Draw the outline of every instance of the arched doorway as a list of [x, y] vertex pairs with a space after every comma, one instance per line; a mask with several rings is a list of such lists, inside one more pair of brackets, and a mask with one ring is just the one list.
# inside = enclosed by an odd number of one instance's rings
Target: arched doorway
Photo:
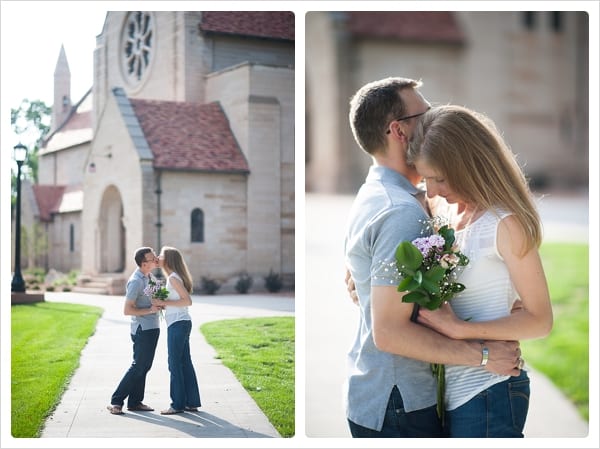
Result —
[[99, 256], [99, 271], [102, 273], [123, 272], [125, 267], [125, 250], [126, 246], [125, 237], [125, 231], [123, 223], [123, 205], [120, 193], [116, 187], [111, 185], [105, 191], [103, 195], [100, 207], [98, 222], [99, 235], [97, 253]]

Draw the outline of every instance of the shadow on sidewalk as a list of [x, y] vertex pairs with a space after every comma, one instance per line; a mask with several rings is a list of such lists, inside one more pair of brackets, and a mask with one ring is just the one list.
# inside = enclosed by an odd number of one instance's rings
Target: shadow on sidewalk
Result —
[[160, 412], [136, 412], [128, 411], [121, 415], [115, 415], [115, 419], [130, 419], [149, 424], [166, 427], [189, 435], [190, 437], [215, 438], [222, 438], [225, 434], [229, 437], [252, 438], [272, 438], [272, 436], [239, 427], [226, 420], [220, 418], [213, 414], [202, 411], [194, 412], [186, 412], [174, 415], [160, 415]]

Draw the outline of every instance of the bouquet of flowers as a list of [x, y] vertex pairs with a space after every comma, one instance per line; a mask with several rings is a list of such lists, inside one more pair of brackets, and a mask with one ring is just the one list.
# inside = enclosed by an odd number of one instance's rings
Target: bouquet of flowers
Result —
[[[415, 238], [412, 242], [404, 241], [399, 244], [395, 253], [396, 264], [399, 272], [403, 277], [397, 288], [398, 292], [409, 292], [403, 296], [402, 301], [415, 304], [411, 319], [415, 320], [419, 307], [425, 307], [430, 310], [438, 309], [444, 302], [449, 301], [455, 294], [464, 290], [466, 286], [456, 281], [457, 267], [466, 266], [469, 261], [468, 257], [460, 252], [454, 244], [455, 240], [454, 230], [439, 217], [434, 217], [427, 225], [432, 234], [426, 237]], [[431, 364], [432, 372], [437, 381], [437, 414], [444, 423], [444, 415], [445, 369], [443, 364]]]
[[[156, 298], [164, 301], [169, 295], [169, 291], [164, 285], [164, 281], [159, 280], [151, 276], [149, 280], [148, 286], [144, 289], [144, 293], [152, 298]], [[164, 313], [161, 309], [161, 316], [164, 320]]]

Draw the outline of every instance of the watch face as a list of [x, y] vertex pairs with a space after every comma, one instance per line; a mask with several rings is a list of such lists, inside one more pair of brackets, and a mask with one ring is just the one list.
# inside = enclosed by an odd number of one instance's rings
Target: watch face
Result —
[[141, 83], [147, 75], [154, 55], [155, 35], [155, 27], [153, 14], [149, 12], [129, 12], [126, 19], [121, 38], [121, 68], [125, 79], [130, 85], [135, 86]]

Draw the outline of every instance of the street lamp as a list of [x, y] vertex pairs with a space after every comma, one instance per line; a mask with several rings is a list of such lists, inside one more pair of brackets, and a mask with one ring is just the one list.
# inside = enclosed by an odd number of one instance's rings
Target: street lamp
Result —
[[21, 240], [21, 168], [27, 156], [27, 147], [20, 143], [18, 143], [14, 148], [14, 155], [18, 167], [16, 183], [17, 188], [16, 211], [16, 222], [15, 261], [14, 274], [11, 285], [11, 292], [25, 292], [25, 284], [21, 272], [20, 260], [21, 250], [20, 246]]

